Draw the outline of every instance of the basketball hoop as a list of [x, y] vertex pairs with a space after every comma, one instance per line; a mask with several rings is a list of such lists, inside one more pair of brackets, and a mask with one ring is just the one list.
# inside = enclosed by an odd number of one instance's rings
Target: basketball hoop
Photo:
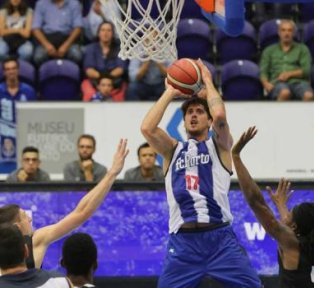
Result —
[[[116, 0], [118, 6], [123, 16], [122, 20], [114, 17], [114, 23], [121, 42], [119, 57], [123, 59], [131, 59], [135, 58], [142, 61], [153, 60], [158, 62], [162, 62], [166, 60], [174, 61], [177, 57], [176, 41], [177, 31], [177, 26], [184, 2], [184, 0], [147, 0], [129, 0], [125, 10], [122, 8], [118, 0]], [[140, 3], [146, 2], [147, 6]], [[132, 19], [135, 15], [138, 19]], [[160, 5], [162, 1], [164, 2], [164, 5]], [[101, 0], [101, 2], [105, 2], [107, 0]]]

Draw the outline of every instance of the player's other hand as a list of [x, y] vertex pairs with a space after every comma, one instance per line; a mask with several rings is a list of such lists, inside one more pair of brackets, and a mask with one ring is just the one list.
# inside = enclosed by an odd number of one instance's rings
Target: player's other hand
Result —
[[188, 98], [192, 97], [192, 95], [184, 94], [182, 92], [175, 88], [171, 85], [168, 82], [166, 77], [165, 79], [165, 85], [166, 91], [167, 91], [171, 94], [172, 98], [182, 98], [180, 97], [184, 98]]
[[233, 146], [232, 151], [232, 156], [239, 156], [240, 154], [240, 153], [244, 147], [250, 140], [254, 138], [257, 133], [257, 130], [255, 126], [251, 126], [253, 127], [249, 127], [247, 131], [243, 133], [235, 145]]
[[204, 84], [209, 83], [213, 83], [212, 77], [211, 73], [207, 67], [200, 58], [199, 60], [198, 58], [197, 63], [198, 67], [199, 66], [201, 72], [202, 80]]

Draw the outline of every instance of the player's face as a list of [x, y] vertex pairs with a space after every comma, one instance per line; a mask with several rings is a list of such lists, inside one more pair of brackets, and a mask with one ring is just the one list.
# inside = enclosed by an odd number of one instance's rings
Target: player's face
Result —
[[111, 41], [113, 37], [113, 32], [111, 24], [105, 23], [101, 25], [98, 36], [99, 36], [99, 38], [100, 42], [107, 43]]
[[14, 224], [18, 224], [17, 225], [21, 231], [23, 235], [31, 235], [32, 233], [32, 218], [26, 214], [26, 212], [22, 209], [20, 209], [19, 214], [19, 220]]
[[95, 151], [95, 148], [92, 140], [88, 138], [82, 138], [79, 143], [78, 146], [78, 148], [79, 156], [81, 160], [85, 160], [92, 159], [92, 156]]
[[105, 96], [107, 96], [111, 95], [111, 93], [113, 89], [113, 84], [111, 79], [107, 79], [105, 78], [101, 80], [98, 86], [98, 89], [101, 94]]
[[154, 151], [151, 147], [145, 147], [141, 149], [140, 148], [139, 157], [139, 162], [141, 167], [145, 169], [150, 169], [154, 167], [156, 159], [156, 155]]
[[187, 110], [184, 118], [185, 128], [187, 132], [190, 137], [195, 137], [207, 134], [208, 130], [209, 129], [211, 124], [211, 120], [208, 117], [203, 105], [199, 104], [195, 105], [190, 105]]
[[294, 27], [291, 23], [287, 22], [284, 22], [283, 24], [282, 22], [279, 28], [279, 36], [282, 43], [290, 44], [293, 40], [294, 32]]
[[30, 175], [35, 174], [38, 169], [40, 165], [40, 162], [38, 153], [34, 152], [27, 152], [22, 155], [22, 167], [25, 172]]
[[4, 66], [4, 74], [6, 78], [6, 79], [10, 80], [17, 79], [18, 77], [18, 63], [17, 65], [16, 61], [8, 61]]

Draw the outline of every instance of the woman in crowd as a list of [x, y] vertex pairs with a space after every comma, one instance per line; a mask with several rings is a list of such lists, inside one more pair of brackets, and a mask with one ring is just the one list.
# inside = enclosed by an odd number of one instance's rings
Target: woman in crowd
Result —
[[32, 57], [33, 51], [33, 46], [30, 40], [31, 33], [32, 17], [32, 9], [27, 6], [25, 0], [7, 0], [4, 5], [0, 12], [0, 60], [2, 60], [9, 55], [16, 55], [23, 60], [30, 61]]

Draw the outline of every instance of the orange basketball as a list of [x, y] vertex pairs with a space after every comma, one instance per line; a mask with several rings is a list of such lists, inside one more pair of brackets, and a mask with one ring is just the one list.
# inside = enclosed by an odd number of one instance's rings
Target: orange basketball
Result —
[[187, 58], [183, 58], [178, 60], [177, 60], [170, 65], [167, 70], [167, 82], [172, 86], [180, 91], [184, 94], [192, 95], [197, 93], [202, 87], [202, 83], [201, 72], [195, 60]]

